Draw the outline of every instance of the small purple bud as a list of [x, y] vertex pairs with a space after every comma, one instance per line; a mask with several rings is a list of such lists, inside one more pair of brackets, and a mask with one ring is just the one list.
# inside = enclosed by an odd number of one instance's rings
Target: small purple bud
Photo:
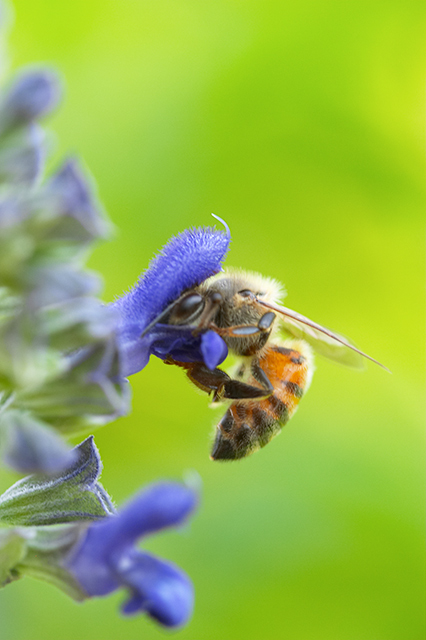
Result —
[[35, 473], [52, 474], [59, 472], [71, 465], [77, 457], [75, 450], [71, 449], [57, 433], [47, 425], [40, 422], [24, 412], [20, 412], [16, 411], [6, 411], [0, 424], [5, 433], [5, 440], [3, 446], [3, 455], [5, 463], [10, 467], [23, 474]]
[[93, 195], [93, 189], [88, 178], [81, 169], [76, 160], [70, 159], [63, 165], [57, 173], [53, 175], [49, 182], [47, 183], [45, 193], [48, 198], [53, 198], [56, 206], [59, 210], [60, 214], [74, 218], [83, 227], [90, 237], [104, 237], [108, 235], [110, 230], [110, 226], [107, 222], [102, 212]]
[[0, 117], [7, 129], [29, 123], [47, 114], [56, 106], [59, 101], [60, 93], [58, 76], [49, 70], [39, 70], [35, 71], [29, 71], [16, 80], [6, 97], [0, 112]]

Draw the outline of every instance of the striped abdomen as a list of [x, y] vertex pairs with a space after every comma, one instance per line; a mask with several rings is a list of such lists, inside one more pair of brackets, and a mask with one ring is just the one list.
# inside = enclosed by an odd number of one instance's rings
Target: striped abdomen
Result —
[[270, 381], [274, 389], [273, 394], [264, 400], [247, 400], [233, 402], [217, 426], [216, 435], [211, 456], [214, 460], [231, 460], [245, 457], [266, 444], [280, 432], [281, 428], [293, 415], [303, 394], [308, 388], [312, 372], [312, 354], [309, 346], [303, 342], [286, 341], [283, 346], [271, 345], [252, 363], [249, 377], [244, 376], [245, 370], [241, 370], [241, 375], [249, 384], [260, 387], [262, 386], [256, 378], [256, 365], [259, 365]]

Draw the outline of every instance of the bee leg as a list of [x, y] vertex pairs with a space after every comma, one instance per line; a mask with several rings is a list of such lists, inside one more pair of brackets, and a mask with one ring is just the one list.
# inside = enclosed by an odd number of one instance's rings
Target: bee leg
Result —
[[253, 377], [261, 384], [261, 388], [234, 379], [230, 379], [225, 384], [222, 394], [223, 399], [243, 400], [246, 399], [263, 399], [267, 398], [273, 394], [274, 388], [266, 374], [260, 366], [259, 364], [255, 359], [251, 366]]
[[212, 370], [208, 369], [203, 363], [195, 362], [180, 362], [169, 358], [165, 360], [165, 364], [174, 364], [184, 369], [189, 379], [200, 389], [208, 393], [213, 393], [213, 401], [217, 401], [227, 399], [237, 400], [248, 399], [263, 399], [270, 396], [273, 392], [273, 387], [263, 370], [259, 367], [259, 377], [255, 378], [262, 384], [263, 389], [232, 378], [219, 368]]
[[262, 399], [269, 396], [273, 393], [273, 386], [268, 382], [264, 388], [259, 388], [232, 378], [222, 370], [217, 368], [211, 371], [202, 363], [190, 363], [193, 365], [187, 369], [186, 373], [190, 380], [199, 388], [207, 392], [213, 392], [213, 402], [228, 399], [236, 400], [241, 399]]
[[267, 393], [266, 393], [264, 397], [268, 397], [273, 394], [274, 388], [272, 384], [264, 371], [256, 360], [254, 360], [251, 365], [251, 368], [253, 376], [263, 387]]
[[222, 397], [223, 391], [226, 385], [231, 379], [225, 372], [217, 368], [212, 371], [206, 367], [203, 363], [190, 363], [193, 365], [185, 371], [189, 379], [199, 388], [208, 393], [213, 393], [213, 401], [217, 401]]
[[218, 368], [211, 370], [206, 367], [202, 362], [183, 362], [175, 360], [169, 356], [164, 360], [165, 364], [174, 364], [184, 369], [188, 377], [198, 388], [207, 393], [213, 392], [215, 398], [221, 395], [222, 390], [227, 382], [231, 380], [230, 376]]
[[276, 314], [272, 312], [266, 312], [260, 319], [257, 325], [253, 325], [247, 324], [243, 325], [239, 325], [223, 328], [214, 327], [214, 331], [222, 337], [230, 337], [241, 338], [267, 332], [271, 329], [272, 324], [275, 319]]

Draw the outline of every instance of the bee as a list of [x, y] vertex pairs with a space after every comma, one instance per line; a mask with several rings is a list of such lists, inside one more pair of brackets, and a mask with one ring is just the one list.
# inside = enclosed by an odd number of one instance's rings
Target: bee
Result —
[[[218, 367], [211, 371], [203, 362], [181, 362], [167, 356], [164, 362], [183, 368], [191, 382], [204, 392], [212, 394], [213, 403], [228, 402], [229, 406], [217, 426], [211, 456], [212, 460], [233, 460], [245, 457], [264, 446], [279, 433], [297, 409], [300, 399], [308, 390], [313, 373], [313, 348], [319, 353], [338, 362], [358, 368], [362, 367], [362, 359], [367, 358], [382, 366], [342, 336], [283, 306], [284, 289], [276, 280], [256, 274], [237, 270], [227, 270], [208, 279], [192, 289], [186, 291], [145, 329], [145, 334], [157, 323], [190, 327], [194, 335], [213, 329], [225, 342], [229, 351], [237, 357], [238, 364], [233, 377]], [[280, 333], [287, 333], [287, 339], [280, 338]]]

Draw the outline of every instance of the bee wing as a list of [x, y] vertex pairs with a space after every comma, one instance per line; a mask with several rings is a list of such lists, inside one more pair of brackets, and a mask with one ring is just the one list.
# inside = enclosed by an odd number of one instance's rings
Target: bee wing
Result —
[[284, 330], [291, 335], [297, 338], [302, 339], [309, 343], [318, 353], [330, 359], [350, 367], [360, 369], [364, 368], [363, 358], [366, 358], [377, 364], [388, 371], [389, 369], [373, 358], [360, 350], [345, 337], [330, 330], [318, 324], [306, 317], [288, 308], [257, 299], [260, 304], [277, 312], [281, 315], [281, 320]]
[[307, 325], [287, 317], [281, 317], [283, 330], [292, 336], [303, 340], [307, 342], [321, 355], [350, 367], [358, 369], [365, 369], [364, 354], [359, 353], [355, 346], [343, 336], [334, 333], [330, 331], [331, 335], [324, 333], [320, 330]]

